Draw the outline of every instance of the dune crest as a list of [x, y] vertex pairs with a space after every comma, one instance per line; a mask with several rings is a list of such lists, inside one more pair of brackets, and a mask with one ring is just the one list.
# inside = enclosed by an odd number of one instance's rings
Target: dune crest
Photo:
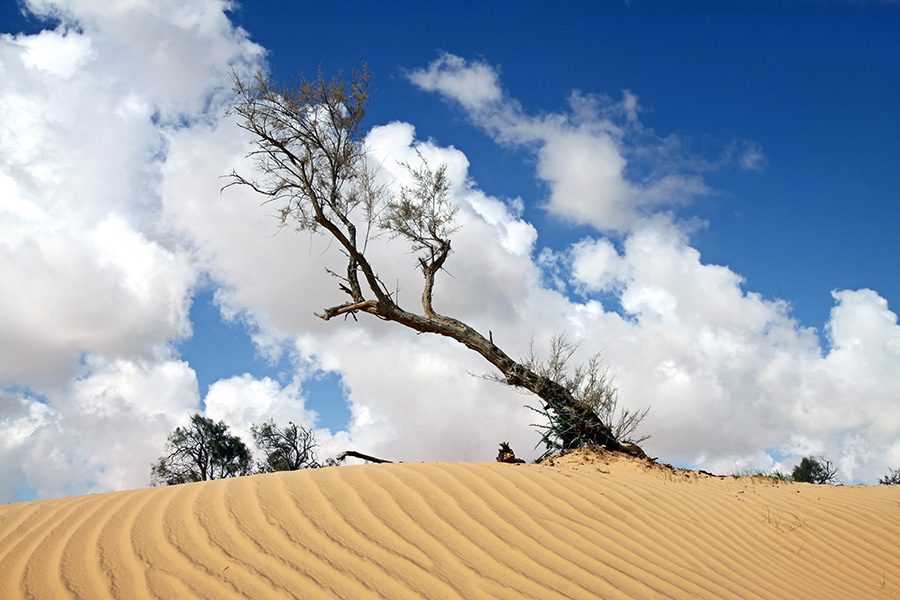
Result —
[[339, 467], [0, 506], [0, 598], [324, 598], [773, 598], [900, 598], [900, 486], [836, 487], [703, 475], [587, 450], [540, 465], [485, 463], [413, 463]]

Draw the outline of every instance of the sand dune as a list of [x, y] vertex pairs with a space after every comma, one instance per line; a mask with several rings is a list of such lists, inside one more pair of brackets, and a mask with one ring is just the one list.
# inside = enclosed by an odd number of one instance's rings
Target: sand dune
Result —
[[785, 483], [756, 478], [710, 477], [588, 451], [540, 465], [414, 463], [340, 467], [0, 506], [0, 599], [122, 598], [325, 598], [536, 598], [811, 598], [900, 598], [900, 486], [840, 487]]

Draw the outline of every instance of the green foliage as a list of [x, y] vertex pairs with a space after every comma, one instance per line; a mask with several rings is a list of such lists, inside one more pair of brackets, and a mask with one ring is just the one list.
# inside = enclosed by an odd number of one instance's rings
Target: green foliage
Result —
[[750, 469], [736, 472], [731, 475], [735, 478], [742, 477], [752, 477], [770, 479], [774, 481], [778, 481], [787, 482], [794, 481], [791, 476], [779, 470], [765, 471], [761, 469]]
[[804, 482], [818, 484], [827, 484], [836, 483], [836, 471], [830, 461], [820, 456], [816, 457], [811, 456], [802, 458], [801, 463], [793, 469], [791, 477], [795, 482]]
[[539, 408], [528, 406], [526, 407], [543, 416], [547, 424], [537, 423], [530, 424], [541, 432], [541, 437], [535, 447], [544, 444], [545, 450], [536, 460], [538, 462], [552, 455], [563, 451], [580, 448], [594, 443], [593, 439], [585, 437], [580, 430], [579, 425], [585, 421], [593, 410], [589, 406], [583, 406], [576, 410], [566, 411], [560, 414], [546, 406]]
[[596, 417], [609, 426], [610, 435], [619, 442], [638, 444], [646, 440], [649, 436], [634, 437], [636, 430], [649, 412], [649, 408], [637, 411], [625, 409], [618, 410], [618, 389], [614, 387], [608, 368], [603, 370], [600, 355], [595, 353], [587, 362], [570, 369], [569, 364], [579, 344], [571, 343], [563, 333], [552, 337], [549, 357], [545, 360], [538, 359], [532, 345], [529, 354], [523, 361], [523, 365], [537, 374], [557, 382], [569, 392], [575, 400], [575, 405], [557, 412], [545, 404], [538, 408], [527, 407], [546, 418], [546, 424], [531, 424], [541, 432], [541, 438], [536, 446], [544, 444], [546, 450], [538, 460], [560, 451], [574, 449], [596, 443], [594, 439], [585, 433], [583, 424]]
[[889, 469], [889, 474], [878, 480], [880, 485], [896, 485], [900, 484], [900, 469]]
[[279, 471], [291, 471], [306, 468], [315, 468], [319, 467], [314, 450], [317, 445], [313, 431], [291, 422], [284, 428], [278, 427], [273, 420], [259, 425], [252, 425], [251, 432], [256, 446], [265, 453], [265, 459], [257, 465], [259, 472], [264, 473]]
[[252, 467], [251, 454], [245, 443], [237, 436], [231, 435], [225, 422], [216, 422], [199, 414], [193, 414], [189, 426], [176, 428], [169, 436], [166, 444], [167, 455], [160, 458], [158, 462], [151, 467], [151, 485], [172, 485], [190, 482], [203, 481], [250, 474]]

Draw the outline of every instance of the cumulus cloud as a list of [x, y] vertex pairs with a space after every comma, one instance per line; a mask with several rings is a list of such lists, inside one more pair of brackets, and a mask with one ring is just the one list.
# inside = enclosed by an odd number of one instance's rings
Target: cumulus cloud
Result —
[[292, 419], [297, 424], [309, 427], [314, 424], [315, 416], [306, 411], [299, 382], [295, 381], [284, 387], [270, 378], [256, 379], [248, 373], [219, 381], [211, 385], [205, 400], [207, 416], [217, 420], [223, 420], [241, 434], [247, 436], [252, 425], [273, 419], [281, 425]]
[[604, 238], [583, 240], [572, 246], [567, 258], [572, 280], [582, 295], [610, 291], [620, 305], [621, 321], [611, 312], [599, 312], [591, 333], [602, 336], [606, 357], [614, 367], [623, 394], [654, 406], [645, 426], [654, 436], [646, 446], [676, 460], [721, 472], [742, 468], [790, 468], [804, 454], [824, 454], [835, 460], [844, 478], [873, 481], [897, 457], [896, 438], [900, 425], [889, 405], [898, 393], [896, 378], [889, 375], [900, 366], [896, 317], [881, 296], [870, 290], [835, 292], [836, 305], [826, 326], [831, 346], [823, 349], [814, 330], [802, 327], [791, 317], [788, 303], [768, 300], [744, 289], [745, 280], [726, 267], [704, 264], [682, 231], [662, 219], [633, 232], [622, 241], [621, 252]]
[[81, 376], [41, 396], [8, 390], [0, 396], [0, 425], [5, 441], [0, 462], [6, 485], [0, 492], [0, 502], [17, 500], [12, 488], [33, 488], [43, 497], [52, 497], [146, 486], [151, 458], [159, 454], [169, 431], [182, 422], [189, 411], [198, 407], [199, 399], [195, 374], [185, 362], [161, 356], [154, 360], [110, 360], [91, 354], [84, 358]]
[[223, 2], [119, 4], [47, 1], [26, 3], [25, 9], [55, 21], [56, 27], [33, 35], [0, 35], [0, 70], [4, 75], [0, 106], [4, 119], [0, 131], [0, 181], [3, 234], [0, 238], [0, 263], [8, 290], [0, 300], [0, 385], [4, 388], [0, 437], [10, 440], [0, 460], [15, 486], [34, 489], [39, 497], [145, 485], [151, 457], [160, 451], [168, 431], [200, 404], [194, 372], [173, 354], [172, 344], [192, 333], [187, 312], [199, 272], [190, 246], [173, 234], [160, 219], [163, 209], [160, 184], [167, 159], [166, 132], [193, 127], [220, 111], [229, 86], [229, 65], [250, 64], [261, 51], [227, 21]]
[[418, 69], [410, 73], [410, 79], [418, 86], [425, 90], [439, 92], [459, 102], [468, 110], [483, 110], [486, 106], [501, 99], [502, 94], [496, 69], [490, 65], [482, 62], [467, 63], [463, 58], [445, 52], [440, 58], [434, 61], [425, 69]]

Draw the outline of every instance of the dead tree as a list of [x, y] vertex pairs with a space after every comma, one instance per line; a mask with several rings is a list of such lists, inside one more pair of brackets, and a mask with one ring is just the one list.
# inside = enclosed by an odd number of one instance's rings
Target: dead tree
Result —
[[[585, 414], [566, 387], [510, 358], [488, 338], [460, 320], [436, 312], [433, 305], [435, 279], [451, 253], [451, 237], [455, 230], [456, 205], [451, 201], [446, 167], [408, 166], [415, 185], [394, 193], [376, 185], [367, 164], [362, 127], [369, 102], [370, 73], [365, 68], [327, 80], [321, 72], [312, 81], [301, 77], [290, 83], [278, 83], [261, 70], [250, 81], [234, 76], [236, 99], [233, 109], [242, 128], [252, 134], [253, 148], [248, 156], [256, 160], [257, 174], [249, 178], [232, 171], [229, 185], [247, 185], [277, 206], [283, 226], [291, 222], [301, 230], [332, 236], [346, 256], [347, 265], [344, 274], [331, 273], [341, 280], [339, 287], [348, 296], [344, 302], [324, 309], [318, 316], [325, 320], [364, 313], [403, 325], [421, 333], [432, 333], [451, 338], [480, 354], [498, 370], [506, 384], [530, 391], [542, 399], [548, 410], [576, 419], [580, 440], [612, 449], [622, 449], [609, 426], [595, 412]], [[424, 279], [419, 313], [400, 306], [365, 255], [366, 242], [374, 231], [407, 241], [416, 255]]]

